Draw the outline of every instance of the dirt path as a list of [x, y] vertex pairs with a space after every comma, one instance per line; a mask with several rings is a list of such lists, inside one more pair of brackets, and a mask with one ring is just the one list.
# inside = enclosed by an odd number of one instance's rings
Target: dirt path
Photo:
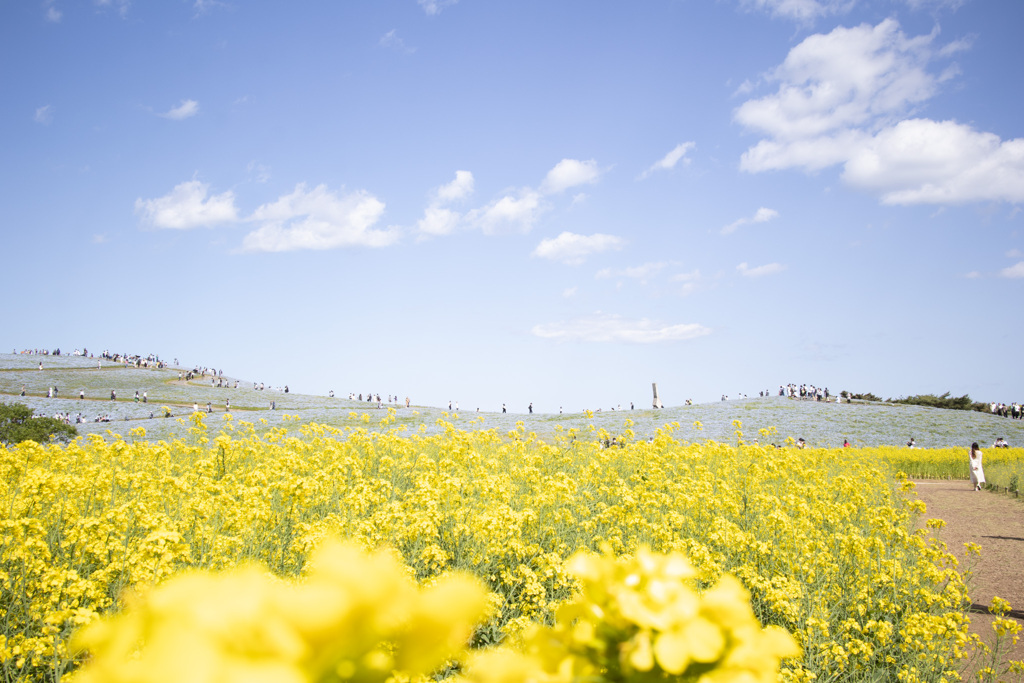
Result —
[[[928, 507], [924, 519], [940, 518], [947, 524], [938, 535], [961, 563], [961, 568], [974, 567], [970, 595], [972, 600], [971, 631], [979, 634], [987, 643], [992, 641], [991, 617], [986, 610], [995, 595], [1009, 601], [1013, 611], [1008, 615], [1024, 625], [1024, 499], [1016, 499], [994, 492], [975, 492], [968, 481], [948, 480], [916, 480], [916, 492]], [[980, 558], [966, 558], [964, 546], [969, 541], [982, 547]], [[1008, 657], [1024, 661], [1024, 637]]]

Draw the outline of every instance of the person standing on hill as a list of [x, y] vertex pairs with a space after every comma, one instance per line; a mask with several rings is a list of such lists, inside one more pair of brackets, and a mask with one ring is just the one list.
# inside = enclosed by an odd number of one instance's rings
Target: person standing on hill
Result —
[[982, 461], [982, 452], [977, 442], [974, 442], [971, 447], [969, 457], [970, 475], [970, 479], [976, 491], [980, 491], [985, 482]]

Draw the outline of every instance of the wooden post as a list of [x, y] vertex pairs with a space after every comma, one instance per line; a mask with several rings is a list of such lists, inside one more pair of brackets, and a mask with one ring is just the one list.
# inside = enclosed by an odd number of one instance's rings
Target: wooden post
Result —
[[663, 408], [663, 405], [659, 398], [658, 393], [657, 384], [652, 382], [653, 394], [653, 408], [658, 409]]

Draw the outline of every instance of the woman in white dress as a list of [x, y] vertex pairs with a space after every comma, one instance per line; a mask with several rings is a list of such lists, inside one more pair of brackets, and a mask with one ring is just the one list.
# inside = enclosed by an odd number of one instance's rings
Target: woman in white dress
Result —
[[982, 451], [976, 442], [971, 445], [969, 460], [970, 472], [970, 479], [976, 491], [980, 491], [985, 482], [982, 460]]

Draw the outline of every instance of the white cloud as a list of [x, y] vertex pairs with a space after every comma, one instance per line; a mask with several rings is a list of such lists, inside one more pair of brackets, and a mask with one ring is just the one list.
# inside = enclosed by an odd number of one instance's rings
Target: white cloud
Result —
[[508, 229], [527, 233], [533, 226], [543, 209], [540, 194], [533, 190], [526, 189], [521, 191], [518, 196], [506, 195], [482, 208], [469, 212], [467, 218], [470, 222], [480, 226], [485, 234], [493, 234]]
[[575, 296], [578, 291], [578, 287], [574, 286], [564, 289], [561, 295], [565, 298], [571, 298]]
[[617, 269], [606, 268], [599, 271], [594, 275], [598, 279], [602, 279], [614, 277], [622, 277], [636, 279], [645, 282], [657, 274], [668, 265], [666, 262], [649, 262], [642, 265]]
[[741, 226], [751, 223], [762, 223], [770, 221], [778, 217], [778, 212], [772, 209], [761, 207], [755, 212], [754, 216], [741, 218], [723, 227], [720, 232], [724, 235], [730, 234], [736, 231]]
[[542, 240], [531, 255], [559, 261], [569, 265], [579, 265], [591, 254], [609, 250], [616, 250], [621, 249], [625, 242], [619, 237], [603, 234], [583, 235], [567, 232], [563, 232], [555, 238]]
[[787, 266], [777, 263], [771, 263], [751, 268], [746, 262], [737, 265], [737, 269], [744, 277], [759, 277], [776, 274], [785, 270]]
[[1024, 252], [1016, 248], [1009, 250], [1005, 255], [1010, 258], [1017, 258], [1024, 257]]
[[339, 195], [330, 191], [323, 184], [307, 191], [305, 184], [299, 184], [291, 194], [283, 196], [274, 202], [260, 206], [248, 220], [262, 223], [261, 227], [245, 236], [242, 247], [245, 251], [266, 251], [273, 252], [306, 249], [320, 250], [354, 246], [381, 247], [395, 243], [399, 236], [397, 229], [371, 229], [384, 212], [385, 205], [367, 192], [360, 191]]
[[183, 101], [179, 106], [168, 111], [160, 116], [174, 120], [182, 120], [193, 116], [197, 114], [200, 108], [197, 101], [189, 99]]
[[36, 109], [33, 117], [35, 122], [40, 124], [47, 125], [51, 123], [53, 119], [54, 108], [50, 105], [44, 105]]
[[854, 186], [879, 192], [885, 204], [953, 204], [982, 200], [1024, 202], [1024, 138], [1003, 141], [995, 134], [978, 132], [968, 126], [951, 121], [938, 122], [926, 119], [910, 119], [883, 130], [853, 153], [844, 166], [843, 179]]
[[438, 188], [436, 195], [439, 202], [448, 202], [462, 199], [472, 194], [474, 187], [474, 178], [471, 172], [462, 170], [458, 170], [453, 181]]
[[[682, 160], [689, 151], [695, 147], [695, 142], [686, 142], [678, 145], [669, 152], [661, 159], [644, 171], [638, 178], [643, 179], [655, 172], [661, 170], [670, 170], [674, 168], [680, 160]], [[689, 159], [686, 159], [684, 163], [689, 163]]]
[[417, 0], [418, 4], [423, 8], [426, 14], [431, 15], [437, 15], [446, 7], [456, 4], [459, 0]]
[[897, 115], [932, 96], [937, 90], [938, 78], [924, 70], [932, 55], [931, 44], [935, 34], [908, 39], [894, 19], [888, 19], [873, 27], [865, 24], [852, 28], [838, 27], [828, 34], [813, 34], [791, 50], [783, 63], [772, 72], [771, 79], [780, 82], [776, 94], [745, 102], [735, 112], [735, 119], [749, 128], [762, 131], [782, 142], [813, 138], [873, 122], [877, 119]]
[[51, 5], [46, 8], [46, 20], [53, 23], [59, 23], [62, 18], [62, 12], [56, 8]]
[[397, 36], [397, 30], [393, 29], [379, 39], [379, 45], [386, 48], [393, 49], [409, 54], [415, 52], [416, 48], [408, 46], [401, 37]]
[[999, 272], [1001, 276], [1009, 278], [1024, 278], [1024, 260], [1014, 265], [1003, 269]]
[[230, 190], [218, 195], [207, 197], [210, 186], [195, 179], [179, 184], [167, 195], [153, 199], [138, 198], [135, 203], [135, 212], [141, 216], [141, 220], [157, 228], [180, 229], [190, 229], [238, 221], [237, 210], [234, 204], [234, 194]]
[[629, 320], [617, 315], [597, 313], [591, 316], [563, 322], [535, 326], [532, 330], [533, 334], [539, 337], [561, 341], [606, 342], [635, 343], [644, 344], [687, 340], [710, 334], [711, 329], [696, 323], [671, 325], [647, 319]]
[[540, 188], [541, 192], [548, 194], [553, 194], [561, 192], [571, 187], [597, 182], [601, 172], [595, 160], [581, 161], [573, 159], [564, 159], [548, 172]]
[[777, 93], [743, 103], [733, 114], [738, 122], [767, 136], [742, 154], [741, 169], [751, 172], [795, 168], [813, 171], [841, 164], [843, 178], [848, 184], [878, 193], [886, 204], [950, 204], [977, 201], [1023, 201], [1024, 189], [1024, 138], [1007, 140], [956, 122], [907, 117], [937, 92], [942, 82], [956, 73], [955, 66], [935, 75], [926, 69], [937, 58], [966, 49], [968, 41], [959, 41], [938, 49], [933, 45], [938, 32], [916, 37], [906, 37], [895, 20], [888, 19], [873, 27], [866, 25], [810, 36], [791, 50], [783, 63], [770, 74], [779, 84]]
[[448, 235], [455, 231], [462, 221], [462, 214], [444, 207], [445, 204], [466, 198], [473, 192], [474, 180], [472, 173], [468, 171], [458, 170], [451, 182], [441, 186], [434, 191], [432, 201], [425, 210], [424, 217], [417, 222], [417, 229], [422, 239], [431, 236]]
[[430, 206], [425, 209], [424, 217], [417, 222], [417, 230], [424, 236], [439, 236], [451, 234], [459, 225], [461, 218], [460, 214], [452, 210], [436, 206]]

